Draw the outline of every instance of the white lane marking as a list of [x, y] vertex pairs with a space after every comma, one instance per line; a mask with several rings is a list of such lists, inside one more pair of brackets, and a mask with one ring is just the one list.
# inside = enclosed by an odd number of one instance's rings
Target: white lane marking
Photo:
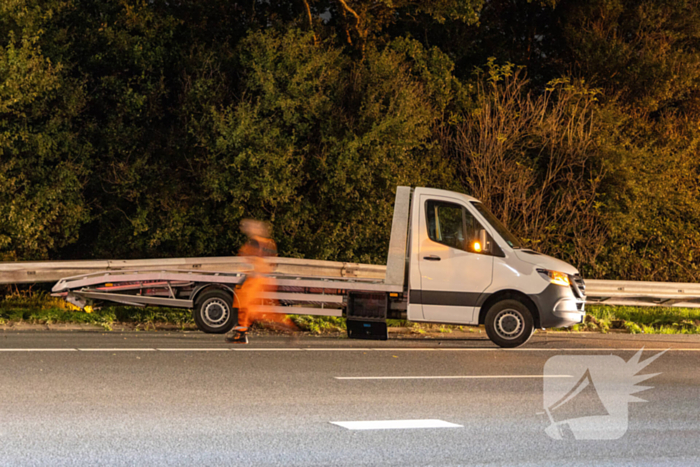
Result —
[[417, 419], [415, 420], [387, 420], [365, 421], [355, 421], [329, 422], [333, 424], [351, 430], [369, 430], [392, 429], [407, 429], [430, 428], [460, 428], [464, 426], [440, 420], [434, 419]]
[[[606, 348], [513, 348], [509, 349], [499, 348], [456, 348], [442, 347], [440, 348], [410, 349], [403, 349], [399, 348], [389, 349], [375, 348], [376, 351], [385, 350], [396, 351], [407, 350], [446, 351], [464, 351], [468, 352], [477, 351], [520, 352], [535, 352], [539, 351], [548, 352], [571, 351], [603, 351], [607, 352], [612, 351], [632, 351], [636, 352], [640, 350], [640, 348], [616, 348], [612, 347]], [[700, 348], [654, 348], [644, 347], [644, 351], [660, 351], [664, 350], [669, 351], [700, 351]]]
[[302, 350], [311, 351], [370, 351], [375, 350], [377, 349], [365, 348], [306, 348]]
[[375, 348], [372, 350], [379, 351], [429, 351], [442, 350], [439, 348]]
[[298, 348], [233, 348], [230, 350], [239, 351], [249, 351], [253, 352], [258, 351], [278, 351], [282, 352], [287, 351], [301, 351], [306, 349]]
[[203, 351], [207, 352], [212, 351], [230, 351], [233, 349], [227, 348], [158, 348], [155, 350], [168, 352], [169, 351]]
[[[295, 352], [300, 351], [359, 351], [363, 352], [372, 351], [389, 351], [393, 352], [404, 351], [437, 351], [492, 352], [505, 351], [534, 352], [566, 352], [570, 351], [581, 352], [613, 352], [630, 351], [637, 352], [640, 348], [557, 348], [545, 349], [541, 348], [527, 349], [472, 348], [244, 348], [236, 347], [234, 348], [76, 348], [0, 348], [0, 352], [55, 352], [78, 351], [84, 352], [99, 351], [210, 351], [236, 351], [259, 352], [276, 351], [280, 352], [291, 351]], [[700, 348], [654, 348], [644, 347], [644, 351], [661, 351], [700, 352]]]
[[[606, 352], [615, 351], [630, 351], [637, 352], [641, 348], [616, 348], [612, 347], [608, 348], [556, 348], [546, 349], [542, 348], [528, 349], [477, 348], [378, 348], [241, 348], [237, 347], [230, 350], [239, 351], [366, 351], [389, 351], [393, 352], [404, 351], [455, 351], [478, 352], [513, 352], [517, 351], [524, 352], [536, 352], [540, 351], [547, 352], [572, 351], [602, 351]], [[696, 351], [700, 352], [700, 348], [652, 348], [644, 347], [644, 351]]]
[[458, 375], [454, 376], [377, 376], [355, 377], [334, 377], [334, 379], [341, 380], [407, 380], [411, 379], [424, 380], [447, 379], [513, 379], [536, 378], [571, 378], [573, 375]]
[[643, 347], [644, 351], [659, 351], [663, 350], [672, 351], [700, 351], [700, 348], [674, 348], [670, 349], [658, 348], [652, 348], [644, 347], [644, 342], [640, 343], [641, 347], [635, 348], [616, 348], [612, 347], [604, 348], [564, 348], [542, 349], [500, 349], [506, 351], [607, 351], [605, 352], [614, 351], [632, 351], [637, 352]]
[[119, 351], [128, 352], [155, 351], [157, 350], [154, 348], [78, 348], [79, 351], [84, 352], [115, 352]]

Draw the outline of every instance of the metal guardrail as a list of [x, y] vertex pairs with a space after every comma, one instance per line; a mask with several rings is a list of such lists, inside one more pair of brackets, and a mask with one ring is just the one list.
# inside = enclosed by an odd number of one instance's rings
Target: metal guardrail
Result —
[[587, 304], [625, 305], [636, 306], [670, 306], [696, 308], [700, 308], [700, 284], [694, 283], [676, 283], [633, 281], [592, 280], [585, 280]]
[[[0, 262], [0, 284], [12, 284], [54, 282], [66, 277], [105, 271], [133, 270], [187, 270], [233, 272], [245, 272], [249, 267], [244, 257], [210, 257], [208, 258], [180, 258], [158, 259], [121, 260], [65, 261], [29, 262]], [[599, 280], [587, 279], [586, 284], [586, 295], [588, 304], [651, 306], [700, 307], [700, 284]], [[271, 262], [274, 273], [310, 277], [341, 277], [375, 279], [384, 279], [386, 267], [381, 265], [374, 265], [289, 258], [272, 258]]]
[[[250, 268], [245, 257], [229, 257], [183, 258], [120, 260], [52, 261], [38, 262], [0, 262], [0, 284], [18, 284], [56, 282], [62, 278], [104, 271], [113, 271], [128, 270], [132, 271], [159, 270], [191, 270], [225, 272], [244, 272]], [[383, 280], [385, 273], [385, 266], [288, 258], [271, 258], [269, 262], [273, 267], [273, 273], [303, 276], [342, 277], [376, 279]]]

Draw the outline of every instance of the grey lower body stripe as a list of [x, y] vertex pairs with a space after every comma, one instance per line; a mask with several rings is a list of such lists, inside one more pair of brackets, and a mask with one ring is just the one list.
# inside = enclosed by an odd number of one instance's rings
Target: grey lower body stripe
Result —
[[485, 299], [485, 294], [474, 292], [431, 291], [419, 290], [410, 290], [410, 302], [414, 304], [433, 305], [456, 306], [465, 306], [470, 307], [479, 306]]

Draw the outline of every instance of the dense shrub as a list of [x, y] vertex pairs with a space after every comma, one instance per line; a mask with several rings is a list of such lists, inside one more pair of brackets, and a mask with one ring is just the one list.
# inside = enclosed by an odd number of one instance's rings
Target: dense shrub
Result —
[[379, 263], [384, 261], [395, 185], [425, 185], [468, 192], [482, 199], [530, 246], [574, 262], [588, 277], [685, 281], [700, 280], [700, 192], [697, 154], [700, 128], [700, 6], [698, 0], [541, 0], [469, 0], [372, 2], [368, 0], [242, 1], [215, 0], [87, 2], [75, 0], [15, 0], [0, 3], [0, 260], [217, 255], [234, 254], [242, 241], [237, 225], [246, 216], [272, 220], [282, 255]]

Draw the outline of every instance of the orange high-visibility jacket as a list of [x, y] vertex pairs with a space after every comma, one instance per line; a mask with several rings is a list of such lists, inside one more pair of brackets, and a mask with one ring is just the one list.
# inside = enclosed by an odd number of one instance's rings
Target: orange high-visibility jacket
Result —
[[273, 286], [272, 280], [264, 276], [272, 271], [271, 267], [265, 259], [265, 257], [277, 256], [277, 250], [275, 242], [271, 239], [255, 236], [254, 235], [241, 249], [238, 255], [248, 257], [253, 267], [253, 271], [248, 273], [246, 279], [240, 288], [236, 293], [236, 297], [238, 312], [238, 325], [248, 327], [261, 313], [260, 305], [261, 303], [261, 296], [263, 292], [272, 288]]

